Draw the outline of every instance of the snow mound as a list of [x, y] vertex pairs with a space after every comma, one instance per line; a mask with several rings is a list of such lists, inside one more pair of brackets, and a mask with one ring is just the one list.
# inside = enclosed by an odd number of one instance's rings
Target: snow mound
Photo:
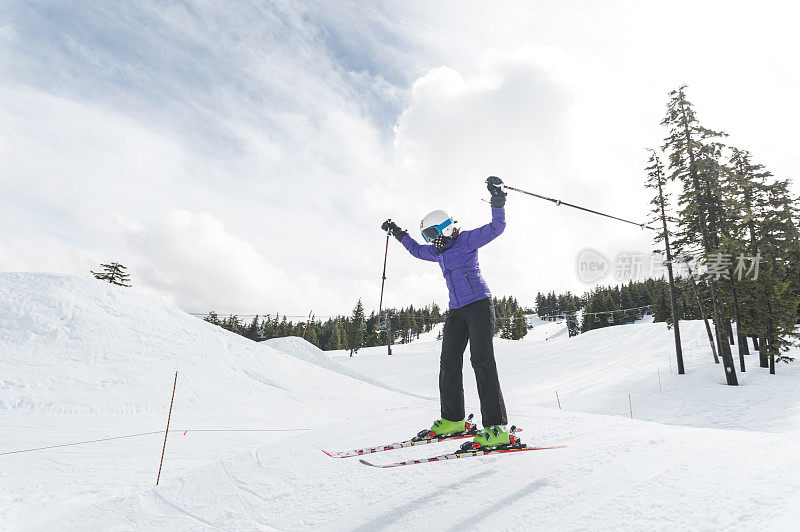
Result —
[[[2, 385], [0, 389], [0, 411], [34, 414], [139, 413], [163, 410], [163, 396], [169, 392], [176, 369], [179, 373], [179, 383], [189, 385], [194, 392], [175, 397], [182, 410], [209, 413], [222, 409], [218, 399], [224, 395], [229, 401], [241, 398], [261, 411], [264, 406], [327, 397], [342, 390], [359, 400], [376, 392], [368, 384], [382, 386], [377, 380], [339, 365], [309, 343], [296, 337], [259, 345], [187, 314], [145, 294], [92, 279], [50, 274], [0, 273], [0, 337]], [[183, 399], [195, 404], [182, 404]]]
[[[135, 289], [119, 287], [90, 278], [38, 273], [0, 273], [0, 411], [4, 430], [0, 431], [0, 453], [138, 433], [145, 436], [92, 445], [0, 456], [0, 529], [11, 523], [32, 528], [68, 507], [87, 505], [117, 493], [122, 485], [141, 488], [154, 482], [153, 459], [159, 455], [176, 372], [178, 378], [170, 427], [179, 433], [170, 437], [165, 472], [169, 478], [223, 457], [311, 432], [290, 432], [297, 429], [315, 429], [360, 412], [366, 403], [390, 409], [419, 402], [415, 399], [391, 391], [375, 379], [338, 365], [305, 341], [294, 337], [263, 346], [192, 316]], [[30, 512], [32, 500], [40, 501], [49, 511]], [[54, 468], [51, 456], [58, 456], [64, 466]]]

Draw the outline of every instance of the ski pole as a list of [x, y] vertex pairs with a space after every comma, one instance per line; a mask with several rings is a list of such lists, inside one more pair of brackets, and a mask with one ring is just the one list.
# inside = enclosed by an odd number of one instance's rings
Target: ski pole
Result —
[[[382, 314], [382, 303], [384, 291], [384, 287], [386, 278], [386, 269], [388, 254], [388, 248], [391, 231], [387, 230], [385, 253], [382, 277], [381, 292], [379, 306], [378, 318], [380, 321]], [[388, 315], [386, 319], [388, 328], [387, 331], [387, 347], [388, 355], [392, 355], [391, 348], [391, 323]]]
[[[382, 301], [384, 292], [384, 288], [386, 277], [386, 269], [388, 254], [388, 250], [389, 240], [391, 235], [391, 231], [387, 229], [386, 239], [385, 254], [383, 268], [381, 290], [378, 315], [380, 319], [382, 308]], [[391, 220], [388, 221], [391, 222]]]
[[541, 199], [549, 201], [556, 204], [557, 206], [564, 205], [590, 213], [595, 214], [613, 219], [637, 226], [643, 229], [648, 228], [646, 229], [657, 230], [654, 228], [644, 224], [635, 222], [615, 216], [580, 206], [552, 198], [530, 192], [504, 184], [502, 186], [506, 189], [518, 192]]

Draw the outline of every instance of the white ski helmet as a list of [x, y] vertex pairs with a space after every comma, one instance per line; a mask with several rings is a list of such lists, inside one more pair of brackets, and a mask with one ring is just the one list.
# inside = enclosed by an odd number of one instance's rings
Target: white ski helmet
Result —
[[443, 210], [435, 210], [426, 215], [421, 222], [420, 228], [422, 235], [426, 242], [430, 242], [434, 241], [441, 236], [448, 238], [452, 236], [454, 228], [454, 220]]

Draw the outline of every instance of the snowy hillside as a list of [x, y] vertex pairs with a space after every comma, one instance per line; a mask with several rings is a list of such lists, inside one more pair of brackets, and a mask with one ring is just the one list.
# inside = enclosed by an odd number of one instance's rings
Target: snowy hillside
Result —
[[[356, 372], [332, 361], [327, 355], [300, 339], [283, 339], [257, 344], [130, 290], [87, 279], [47, 274], [0, 274], [0, 413], [3, 429], [0, 433], [0, 452], [162, 430], [165, 425], [175, 371], [179, 372], [171, 427], [181, 431], [170, 435], [163, 481], [219, 458], [264, 444], [294, 438], [303, 432], [254, 432], [262, 429], [310, 428], [349, 416], [360, 415], [364, 403], [393, 407], [417, 403], [410, 397], [362, 382]], [[154, 484], [163, 433], [134, 438], [32, 453], [0, 455], [0, 527], [38, 524], [68, 507], [80, 506]], [[55, 512], [31, 512], [32, 505], [44, 503]], [[238, 432], [202, 432], [209, 429], [234, 429]]]
[[[437, 365], [440, 346], [435, 331], [419, 342], [396, 346], [390, 358], [382, 347], [364, 349], [351, 358], [342, 353], [325, 354], [297, 337], [255, 344], [138, 293], [88, 279], [42, 274], [0, 274], [0, 529], [163, 530], [231, 529], [328, 530], [429, 528], [523, 530], [628, 529], [680, 529], [793, 530], [800, 513], [800, 364], [778, 366], [778, 375], [769, 377], [753, 356], [738, 388], [725, 387], [721, 368], [713, 364], [700, 323], [683, 323], [687, 375], [675, 376], [670, 333], [662, 323], [613, 326], [570, 339], [550, 322], [521, 341], [496, 340], [498, 365], [511, 421], [524, 427], [523, 439], [531, 443], [568, 445], [565, 449], [478, 458], [389, 470], [366, 468], [353, 459], [329, 459], [320, 449], [344, 449], [405, 439], [438, 417]], [[178, 385], [160, 487], [154, 487], [173, 379], [177, 368]], [[445, 443], [373, 455], [376, 462], [427, 456], [455, 446]], [[156, 434], [38, 451], [3, 454], [26, 449], [152, 431]], [[468, 405], [477, 413], [476, 389], [466, 353], [465, 384]], [[293, 432], [271, 432], [267, 429], [311, 429]]]

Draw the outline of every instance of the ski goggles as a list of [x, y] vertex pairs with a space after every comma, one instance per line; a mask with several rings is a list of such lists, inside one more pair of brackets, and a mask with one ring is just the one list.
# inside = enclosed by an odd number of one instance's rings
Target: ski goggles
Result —
[[440, 224], [432, 226], [426, 228], [421, 231], [422, 235], [426, 242], [430, 242], [437, 239], [441, 234], [444, 229], [453, 223], [452, 219], [448, 219]]

